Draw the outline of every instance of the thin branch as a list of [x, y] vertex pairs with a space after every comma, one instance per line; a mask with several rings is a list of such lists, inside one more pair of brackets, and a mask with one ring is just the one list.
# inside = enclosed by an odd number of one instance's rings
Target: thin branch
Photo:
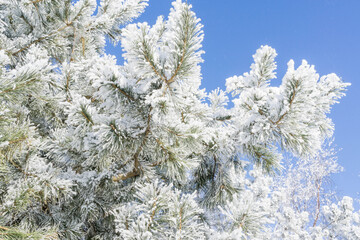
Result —
[[[27, 171], [23, 170], [23, 168], [16, 163], [11, 159], [8, 159], [11, 164], [12, 165], [17, 169], [22, 172], [25, 176], [31, 177], [35, 177], [38, 178], [38, 176], [34, 174], [26, 172]], [[28, 157], [28, 154], [27, 155]]]
[[85, 56], [85, 38], [83, 37], [81, 37], [82, 47], [82, 55]]
[[162, 140], [160, 140], [157, 138], [155, 138], [156, 142], [157, 142], [161, 149], [167, 153], [169, 152], [165, 147], [161, 141]]
[[43, 37], [41, 37], [31, 42], [20, 49], [12, 53], [10, 53], [14, 56], [15, 56], [21, 52], [22, 52], [32, 46], [32, 45], [37, 43], [47, 38], [52, 36], [57, 33], [62, 31], [68, 27], [73, 23], [71, 21], [70, 23], [66, 23], [66, 25], [45, 36]]
[[110, 124], [110, 126], [114, 133], [118, 136], [120, 136], [120, 134], [119, 134], [117, 129], [116, 128], [113, 124]]
[[1, 226], [0, 225], [0, 229], [7, 231], [9, 231], [11, 229]]
[[[178, 220], [180, 220], [179, 225], [179, 231], [181, 234], [182, 227], [182, 215], [183, 207], [180, 207], [179, 215], [180, 219]], [[181, 235], [180, 236], [180, 240], [181, 240]]]
[[184, 124], [185, 122], [185, 118], [184, 113], [185, 112], [181, 111], [181, 120]]
[[169, 128], [166, 128], [165, 130], [170, 133], [177, 136], [185, 136], [182, 134], [178, 133], [174, 131]]
[[63, 63], [58, 57], [54, 56], [52, 56], [53, 58], [61, 64]]
[[69, 93], [70, 78], [70, 74], [69, 71], [66, 75], [66, 86], [65, 84], [66, 99], [69, 103], [70, 102]]
[[150, 107], [150, 108], [147, 120], [147, 126], [142, 140], [141, 143], [138, 148], [133, 157], [134, 161], [134, 167], [132, 171], [124, 175], [125, 174], [120, 174], [117, 176], [113, 176], [112, 179], [115, 182], [117, 182], [121, 180], [125, 180], [140, 175], [140, 165], [138, 157], [142, 150], [147, 140], [147, 138], [150, 132], [150, 124], [152, 116], [151, 113], [152, 107]]
[[14, 139], [16, 140], [9, 141], [9, 144], [15, 144], [19, 142], [25, 141], [27, 138], [25, 137], [21, 137], [23, 138]]
[[[258, 112], [259, 114], [267, 118], [272, 124], [276, 125], [276, 123], [269, 118], [268, 117], [259, 107]], [[244, 103], [248, 109], [249, 110], [253, 110], [251, 106], [247, 103], [246, 102]]]
[[72, 27], [73, 29], [73, 41], [71, 51], [70, 58], [70, 62], [74, 61], [74, 57], [76, 42], [76, 29], [73, 25]]
[[[296, 90], [299, 86], [298, 80], [297, 82], [296, 80], [295, 85], [294, 91], [293, 93], [290, 100], [289, 104], [289, 108], [290, 110], [293, 103], [296, 93]], [[287, 111], [283, 114], [280, 117], [275, 123], [275, 125], [278, 125], [282, 120], [289, 112], [289, 110]]]
[[[175, 81], [175, 77], [176, 77], [184, 61], [186, 52], [187, 42], [187, 38], [185, 37], [184, 39], [183, 52], [179, 63], [174, 73], [169, 80], [166, 81], [167, 84], [169, 84]], [[186, 36], [188, 31], [188, 29], [186, 32]]]
[[214, 187], [215, 182], [215, 178], [217, 163], [217, 159], [215, 154], [213, 154], [214, 161], [214, 165], [212, 175], [212, 184]]
[[111, 84], [112, 87], [116, 89], [126, 97], [130, 100], [133, 101], [135, 101], [135, 99], [119, 87], [115, 84]]
[[33, 78], [35, 79], [32, 79], [22, 84], [15, 85], [17, 86], [14, 88], [7, 89], [2, 91], [1, 93], [0, 91], [0, 95], [1, 95], [5, 93], [11, 92], [19, 89], [22, 87], [24, 87], [38, 80], [39, 79]]
[[45, 0], [33, 0], [35, 1], [31, 1], [31, 3], [35, 4], [41, 2]]
[[152, 213], [150, 217], [151, 221], [152, 222], [156, 212], [156, 207], [155, 209], [157, 198], [155, 198], [155, 200], [153, 204], [152, 205], [152, 209], [153, 209]]
[[[113, 176], [112, 179], [114, 182], [118, 182], [119, 181], [124, 180], [138, 176], [140, 173], [140, 171], [138, 167], [138, 164], [136, 164], [135, 163], [134, 168], [131, 172], [128, 172], [128, 173], [124, 175], [125, 174], [121, 174], [117, 176]], [[137, 162], [137, 159], [135, 159], [136, 161], [134, 162]]]
[[317, 184], [317, 206], [316, 213], [317, 211], [316, 215], [313, 225], [313, 227], [315, 227], [319, 217], [320, 211], [320, 191], [321, 183], [321, 179], [320, 179], [315, 182], [317, 182], [316, 186]]
[[146, 48], [145, 42], [143, 40], [142, 44], [144, 49], [143, 54], [145, 58], [145, 59], [150, 65], [155, 74], [161, 78], [166, 84], [167, 80], [163, 75], [158, 72], [154, 64], [148, 57], [146, 53], [148, 52], [145, 52]]
[[94, 125], [93, 121], [87, 116], [86, 115], [83, 110], [80, 111], [81, 113], [88, 122], [92, 124], [90, 125]]
[[[186, 25], [185, 33], [183, 41], [183, 50], [181, 58], [176, 69], [174, 73], [168, 81], [167, 79], [167, 84], [169, 84], [175, 81], [175, 77], [179, 74], [178, 73], [182, 66], [185, 59], [185, 56], [187, 52], [186, 50], [187, 48], [189, 38], [188, 33], [189, 35], [189, 27], [188, 22], [189, 21], [185, 20], [187, 24]], [[187, 13], [186, 16], [186, 17], [190, 17]]]

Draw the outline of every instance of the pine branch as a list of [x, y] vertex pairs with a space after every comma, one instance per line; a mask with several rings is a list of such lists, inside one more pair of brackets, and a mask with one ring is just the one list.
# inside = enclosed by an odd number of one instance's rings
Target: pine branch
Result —
[[287, 114], [289, 113], [292, 106], [293, 102], [295, 98], [297, 88], [300, 86], [300, 82], [299, 81], [295, 81], [295, 86], [293, 88], [293, 92], [290, 99], [289, 104], [289, 110], [285, 112], [285, 113], [281, 115], [279, 119], [275, 122], [275, 125], [278, 125]]
[[85, 118], [87, 122], [91, 123], [91, 125], [94, 125], [94, 123], [92, 119], [91, 118], [91, 117], [86, 111], [85, 107], [81, 106], [81, 112], [80, 110], [81, 115]]
[[163, 144], [160, 139], [156, 138], [155, 139], [156, 141], [162, 150], [168, 154], [169, 154], [168, 148], [167, 150]]
[[150, 130], [150, 124], [152, 115], [151, 114], [152, 107], [150, 107], [148, 116], [147, 120], [147, 124], [146, 129], [144, 133], [144, 135], [140, 145], [139, 146], [133, 157], [134, 161], [134, 167], [132, 171], [124, 175], [125, 174], [120, 174], [117, 176], [113, 176], [112, 179], [115, 182], [117, 182], [121, 180], [124, 180], [135, 177], [139, 175], [140, 175], [140, 165], [138, 157], [142, 150], [144, 146], [151, 131]]
[[121, 174], [117, 176], [113, 176], [112, 179], [112, 181], [116, 182], [129, 179], [140, 175], [140, 172], [139, 165], [137, 157], [134, 156], [134, 167], [132, 171], [125, 174]]
[[65, 92], [67, 93], [66, 95], [66, 99], [69, 103], [71, 101], [68, 95], [70, 88], [69, 90], [70, 80], [70, 73], [67, 73], [66, 75], [66, 79]]
[[85, 54], [85, 38], [83, 37], [81, 37], [82, 47], [82, 55], [84, 58]]
[[[49, 231], [48, 233], [40, 231], [38, 232], [25, 232], [21, 230], [8, 228], [6, 227], [0, 226], [0, 237], [1, 240], [20, 239], [24, 239], [43, 240], [58, 240], [60, 239], [58, 233], [55, 231]], [[4, 238], [1, 237], [2, 235]]]
[[313, 223], [313, 227], [315, 227], [317, 223], [319, 217], [320, 211], [320, 191], [321, 183], [321, 179], [317, 180], [319, 181], [315, 181], [317, 182], [316, 186], [317, 184], [317, 203], [316, 216]]
[[11, 229], [1, 226], [0, 227], [1, 230], [9, 231]]
[[145, 59], [147, 63], [151, 65], [150, 66], [155, 74], [159, 77], [160, 77], [162, 81], [167, 82], [167, 79], [161, 74], [160, 74], [156, 68], [156, 67], [153, 61], [151, 61], [148, 55], [149, 55], [145, 41], [144, 39], [142, 42], [143, 50], [143, 54]]
[[[176, 77], [181, 69], [184, 63], [186, 54], [188, 54], [189, 49], [190, 50], [188, 45], [192, 45], [190, 44], [192, 43], [188, 44], [192, 37], [194, 37], [194, 35], [189, 35], [193, 33], [194, 33], [194, 27], [195, 29], [196, 25], [191, 25], [190, 21], [192, 20], [191, 16], [189, 14], [189, 10], [187, 7], [186, 11], [183, 16], [184, 16], [185, 33], [184, 33], [182, 45], [182, 52], [181, 57], [174, 72], [170, 78], [171, 79], [167, 79], [166, 82], [168, 85], [173, 82], [174, 82]], [[189, 28], [192, 28], [193, 31], [189, 34]]]
[[31, 1], [31, 3], [36, 4], [37, 3], [39, 3], [45, 0], [33, 0], [35, 1]]
[[118, 86], [115, 84], [111, 84], [112, 87], [116, 89], [121, 93], [127, 98], [131, 101], [135, 101], [135, 99], [123, 90]]
[[155, 206], [156, 208], [157, 197], [156, 197], [152, 205], [151, 209], [153, 209], [152, 214], [151, 212], [150, 220], [151, 220], [149, 224], [149, 228], [151, 223], [152, 222], [154, 217], [156, 213], [156, 209]]
[[[73, 22], [80, 16], [82, 11], [85, 7], [86, 6], [82, 6], [82, 7], [76, 15], [71, 21], [65, 23], [65, 25], [59, 28], [51, 33], [47, 35], [34, 40], [18, 50], [12, 53], [10, 53], [14, 56], [15, 56], [31, 47], [31, 46], [44, 40], [56, 34], [61, 32], [70, 26], [73, 27], [74, 31], [74, 42], [75, 40], [75, 27], [73, 26]], [[35, 4], [40, 2], [44, 0], [35, 0], [31, 2], [31, 3]], [[72, 58], [69, 60], [72, 61]], [[74, 49], [74, 44], [73, 47]]]
[[71, 47], [70, 62], [73, 62], [74, 61], [74, 57], [76, 42], [76, 28], [73, 26], [72, 25], [73, 31], [73, 42]]
[[114, 124], [111, 123], [110, 126], [114, 133], [119, 137], [120, 135], [118, 132], [118, 131]]
[[[276, 123], [274, 122], [269, 118], [268, 117], [259, 107], [258, 112], [259, 114], [267, 118], [267, 120], [269, 120], [272, 124], [276, 125]], [[249, 111], [250, 109], [250, 111], [254, 109], [247, 103], [245, 101], [244, 103], [248, 109]]]
[[[7, 159], [11, 164], [12, 165], [22, 173], [26, 176], [30, 177], [34, 177], [39, 178], [38, 176], [32, 173], [29, 173], [24, 170], [23, 169], [21, 166], [16, 163], [10, 158], [11, 159]], [[29, 151], [26, 156], [26, 160], [29, 156]]]
[[28, 138], [26, 137], [21, 137], [23, 138], [19, 138], [14, 140], [9, 141], [9, 145], [18, 143], [26, 140]]
[[187, 51], [186, 50], [187, 46], [187, 42], [188, 28], [186, 28], [186, 32], [185, 35], [186, 37], [184, 38], [183, 47], [183, 52], [180, 60], [176, 69], [174, 73], [169, 80], [166, 80], [166, 83], [169, 84], [175, 81], [175, 77], [176, 77], [184, 61], [185, 55]]
[[17, 87], [13, 88], [6, 89], [1, 92], [0, 91], [0, 95], [4, 95], [6, 93], [13, 92], [27, 86], [28, 85], [37, 81], [39, 80], [35, 78], [34, 78], [30, 80], [25, 82], [26, 83], [16, 85], [16, 86]]
[[180, 238], [179, 239], [181, 240], [181, 236], [182, 224], [183, 219], [182, 218], [182, 214], [183, 208], [181, 205], [179, 212], [179, 222], [180, 220], [179, 225], [179, 232]]
[[215, 154], [213, 154], [214, 161], [214, 165], [212, 173], [212, 184], [214, 187], [215, 181], [215, 176], [218, 163], [217, 158]]
[[66, 23], [66, 25], [45, 36], [39, 38], [33, 41], [16, 51], [12, 53], [10, 53], [14, 56], [15, 56], [31, 47], [33, 45], [42, 41], [64, 30], [68, 27], [72, 25], [72, 22], [68, 22], [70, 23]]

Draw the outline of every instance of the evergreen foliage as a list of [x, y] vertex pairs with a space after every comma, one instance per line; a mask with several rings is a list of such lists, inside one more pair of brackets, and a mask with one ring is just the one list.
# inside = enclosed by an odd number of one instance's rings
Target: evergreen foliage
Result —
[[[321, 147], [333, 135], [334, 125], [327, 116], [332, 106], [342, 97], [348, 85], [334, 74], [319, 77], [314, 68], [305, 61], [296, 69], [291, 59], [280, 86], [274, 87], [270, 83], [276, 76], [276, 51], [268, 46], [261, 46], [256, 52], [249, 72], [226, 80], [226, 92], [218, 89], [209, 93], [200, 88], [203, 32], [201, 24], [189, 4], [176, 0], [167, 19], [159, 17], [153, 27], [146, 23], [129, 24], [147, 7], [147, 0], [70, 0], [0, 0], [0, 239], [355, 239], [360, 239], [360, 212], [354, 212], [351, 198], [345, 197], [341, 200], [327, 200], [335, 194], [325, 190], [325, 181], [331, 174], [340, 171], [331, 147]], [[117, 65], [115, 57], [104, 52], [106, 39], [121, 44], [125, 64]], [[298, 158], [295, 166], [280, 162], [285, 151]], [[234, 107], [228, 107], [228, 94], [232, 94]]]

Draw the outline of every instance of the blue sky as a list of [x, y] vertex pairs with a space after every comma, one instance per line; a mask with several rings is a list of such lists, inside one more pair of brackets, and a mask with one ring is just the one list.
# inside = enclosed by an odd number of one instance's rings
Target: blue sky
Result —
[[[313, 65], [321, 76], [333, 72], [339, 75], [344, 81], [353, 83], [340, 103], [334, 106], [330, 115], [335, 124], [335, 144], [342, 149], [338, 154], [339, 162], [345, 169], [345, 171], [332, 177], [333, 182], [340, 196], [345, 195], [353, 197], [360, 197], [360, 159], [359, 155], [360, 147], [360, 106], [360, 88], [359, 84], [360, 70], [360, 0], [304, 0], [300, 1], [282, 0], [226, 0], [222, 1], [208, 0], [188, 0], [204, 26], [205, 37], [202, 48], [207, 52], [203, 55], [204, 61], [202, 67], [203, 81], [201, 86], [209, 91], [219, 87], [225, 90], [225, 79], [234, 75], [239, 75], [249, 70], [253, 55], [258, 47], [262, 45], [269, 45], [277, 49], [278, 78], [273, 81], [274, 85], [279, 85], [286, 68], [286, 63], [293, 58], [298, 66], [303, 58]], [[150, 0], [146, 11], [137, 21], [146, 21], [153, 25], [158, 15], [168, 16], [172, 0]], [[106, 50], [118, 57], [120, 63], [121, 53], [120, 45], [114, 48], [110, 46]]]

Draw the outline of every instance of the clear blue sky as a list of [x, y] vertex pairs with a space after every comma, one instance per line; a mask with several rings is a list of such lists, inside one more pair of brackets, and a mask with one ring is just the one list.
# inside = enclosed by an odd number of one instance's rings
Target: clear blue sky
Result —
[[[275, 85], [279, 84], [286, 69], [286, 64], [290, 59], [294, 59], [296, 64], [300, 64], [302, 59], [306, 59], [310, 64], [315, 65], [316, 70], [322, 75], [334, 72], [340, 76], [344, 81], [353, 83], [347, 92], [347, 96], [341, 100], [340, 104], [335, 105], [330, 116], [335, 124], [335, 144], [342, 149], [338, 154], [339, 163], [345, 168], [345, 172], [332, 176], [340, 196], [345, 195], [353, 197], [360, 197], [360, 138], [360, 85], [360, 0], [304, 0], [300, 1], [284, 0], [225, 0], [221, 1], [209, 0], [187, 0], [193, 5], [193, 9], [201, 19], [204, 26], [205, 37], [202, 48], [207, 52], [203, 55], [204, 61], [202, 67], [203, 81], [202, 86], [209, 91], [218, 87], [225, 89], [225, 79], [234, 75], [240, 75], [248, 70], [252, 60], [252, 55], [260, 45], [269, 45], [277, 49], [278, 79], [274, 80]], [[172, 0], [150, 0], [146, 11], [137, 21], [146, 21], [153, 25], [158, 15], [168, 15]], [[115, 48], [108, 46], [108, 52], [114, 54], [122, 63], [120, 45]]]

